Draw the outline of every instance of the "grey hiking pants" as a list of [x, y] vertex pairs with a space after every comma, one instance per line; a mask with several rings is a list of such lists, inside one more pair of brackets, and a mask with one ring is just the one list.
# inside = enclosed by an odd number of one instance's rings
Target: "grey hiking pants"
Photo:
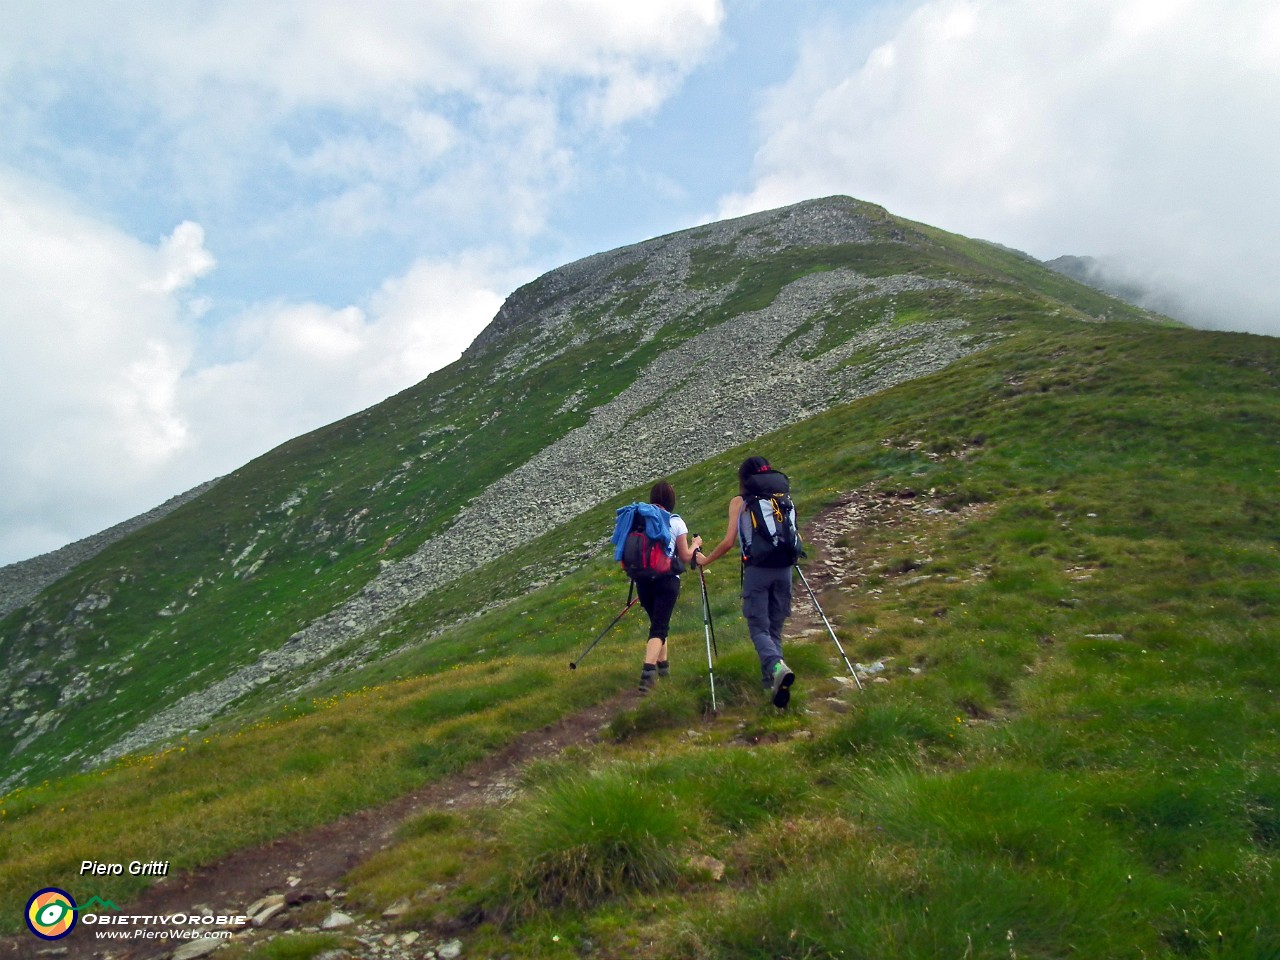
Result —
[[774, 666], [782, 659], [782, 627], [791, 612], [792, 582], [792, 567], [772, 568], [745, 566], [743, 570], [742, 611], [760, 661], [763, 682], [767, 686], [772, 684]]

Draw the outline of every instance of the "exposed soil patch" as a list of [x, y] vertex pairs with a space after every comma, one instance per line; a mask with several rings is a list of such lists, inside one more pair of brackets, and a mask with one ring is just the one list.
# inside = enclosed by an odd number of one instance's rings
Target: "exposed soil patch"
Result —
[[806, 526], [806, 549], [811, 559], [805, 575], [816, 593], [833, 588], [849, 591], [863, 586], [871, 573], [887, 580], [914, 575], [930, 561], [926, 544], [934, 526], [952, 526], [969, 521], [992, 508], [990, 504], [976, 503], [956, 505], [940, 491], [901, 487], [886, 489], [866, 486], [845, 495]]

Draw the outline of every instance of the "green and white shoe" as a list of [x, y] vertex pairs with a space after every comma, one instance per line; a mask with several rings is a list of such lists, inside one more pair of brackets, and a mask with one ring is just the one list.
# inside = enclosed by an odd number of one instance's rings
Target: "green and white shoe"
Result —
[[795, 679], [795, 674], [783, 661], [779, 661], [774, 667], [773, 680], [771, 689], [772, 695], [772, 702], [775, 707], [783, 708], [788, 705], [790, 698], [790, 688]]

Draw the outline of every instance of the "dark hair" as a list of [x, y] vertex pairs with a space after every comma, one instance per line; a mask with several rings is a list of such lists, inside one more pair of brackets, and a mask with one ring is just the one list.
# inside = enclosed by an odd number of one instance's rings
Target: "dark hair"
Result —
[[660, 481], [651, 488], [650, 497], [650, 503], [660, 506], [669, 512], [675, 511], [676, 495], [674, 489], [668, 481]]
[[738, 477], [741, 490], [745, 490], [746, 481], [748, 477], [754, 474], [766, 471], [772, 469], [767, 459], [759, 456], [751, 456], [744, 460], [740, 466], [738, 472]]

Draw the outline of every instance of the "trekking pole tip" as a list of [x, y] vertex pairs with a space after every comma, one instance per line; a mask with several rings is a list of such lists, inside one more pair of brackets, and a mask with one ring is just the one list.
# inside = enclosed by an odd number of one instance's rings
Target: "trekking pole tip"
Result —
[[572, 661], [569, 664], [569, 669], [572, 670], [576, 670], [577, 665], [576, 662]]

